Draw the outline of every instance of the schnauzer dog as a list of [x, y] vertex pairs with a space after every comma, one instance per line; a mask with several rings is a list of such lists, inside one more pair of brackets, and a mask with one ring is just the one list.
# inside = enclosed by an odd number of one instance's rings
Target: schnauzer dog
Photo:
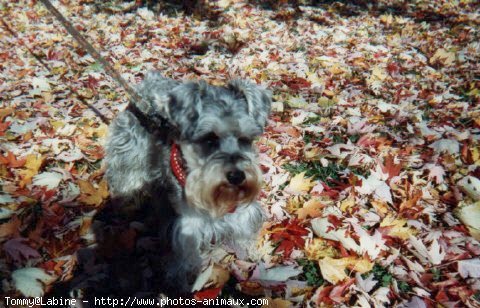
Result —
[[264, 214], [256, 199], [261, 187], [261, 172], [256, 162], [256, 152], [252, 141], [262, 133], [271, 107], [271, 93], [248, 81], [234, 80], [224, 87], [208, 85], [204, 82], [180, 82], [162, 77], [159, 72], [149, 72], [138, 88], [139, 93], [152, 107], [148, 118], [156, 118], [166, 122], [163, 129], [153, 132], [143, 125], [140, 117], [128, 109], [120, 113], [111, 125], [109, 138], [106, 144], [107, 180], [113, 197], [125, 204], [133, 204], [139, 207], [148, 207], [151, 212], [147, 220], [157, 228], [160, 236], [164, 241], [161, 264], [164, 280], [172, 282], [177, 290], [188, 293], [201, 267], [202, 256], [215, 245], [222, 244], [242, 245], [255, 237], [263, 222]]

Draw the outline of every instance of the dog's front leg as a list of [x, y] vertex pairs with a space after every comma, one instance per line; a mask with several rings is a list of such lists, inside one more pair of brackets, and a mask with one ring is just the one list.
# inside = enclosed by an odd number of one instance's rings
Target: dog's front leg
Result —
[[180, 294], [187, 294], [191, 292], [193, 284], [202, 266], [201, 247], [203, 238], [202, 233], [199, 227], [203, 224], [195, 218], [187, 217], [180, 217], [175, 223], [171, 235], [171, 252], [168, 256], [164, 265], [165, 277], [165, 281], [169, 289]]

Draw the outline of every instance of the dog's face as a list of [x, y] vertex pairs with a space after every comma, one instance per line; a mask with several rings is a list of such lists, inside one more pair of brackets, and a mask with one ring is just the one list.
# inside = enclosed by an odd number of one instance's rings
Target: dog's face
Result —
[[187, 179], [185, 187], [186, 198], [189, 204], [207, 211], [213, 217], [220, 217], [235, 210], [238, 205], [247, 205], [255, 199], [261, 187], [261, 172], [256, 162], [256, 153], [253, 143], [254, 139], [262, 133], [269, 113], [271, 104], [270, 93], [247, 81], [233, 81], [226, 87], [211, 86], [204, 83], [188, 83], [177, 86], [169, 95], [165, 111], [168, 118], [179, 131], [178, 141], [187, 166]]

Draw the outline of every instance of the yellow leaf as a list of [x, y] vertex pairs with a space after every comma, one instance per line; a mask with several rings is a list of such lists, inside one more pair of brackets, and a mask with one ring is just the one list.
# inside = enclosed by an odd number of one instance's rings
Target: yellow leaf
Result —
[[61, 121], [58, 121], [50, 120], [50, 123], [54, 129], [56, 131], [61, 128], [65, 125], [65, 123]]
[[286, 209], [289, 214], [291, 214], [295, 213], [300, 209], [302, 204], [305, 202], [304, 198], [298, 195], [295, 195], [287, 201]]
[[352, 271], [359, 272], [357, 273], [363, 274], [372, 270], [374, 263], [364, 258], [356, 259], [358, 258], [351, 257], [348, 264], [347, 267]]
[[350, 195], [350, 196], [342, 201], [341, 200], [340, 207], [341, 211], [344, 212], [348, 212], [346, 211], [353, 207], [354, 207], [355, 203], [355, 199], [354, 197]]
[[383, 81], [384, 80], [388, 77], [388, 74], [384, 68], [377, 66], [372, 69], [371, 75], [369, 79], [370, 80], [374, 81], [377, 80]]
[[373, 207], [374, 207], [376, 211], [381, 217], [385, 216], [388, 212], [388, 205], [387, 203], [383, 201], [373, 200], [371, 203]]
[[26, 162], [24, 166], [24, 170], [19, 171], [19, 174], [21, 178], [21, 179], [19, 184], [21, 188], [30, 183], [33, 177], [38, 174], [38, 172], [42, 165], [44, 159], [42, 155], [34, 154], [30, 154], [26, 156]]
[[95, 188], [89, 181], [79, 180], [78, 184], [82, 193], [78, 200], [88, 205], [98, 206], [102, 203], [104, 199], [108, 197], [109, 193], [108, 192], [108, 186], [106, 180], [102, 180], [98, 185], [98, 188]]
[[325, 258], [319, 261], [319, 265], [323, 278], [329, 282], [333, 284], [337, 284], [338, 283], [349, 277], [345, 272], [347, 265], [342, 259], [333, 259], [329, 257], [325, 257]]
[[305, 178], [305, 172], [303, 172], [298, 174], [292, 178], [288, 187], [288, 190], [296, 193], [309, 192], [312, 187], [316, 184], [312, 182], [311, 178]]
[[311, 260], [319, 260], [326, 257], [334, 257], [338, 256], [338, 252], [329, 242], [319, 238], [314, 238], [312, 241], [308, 242], [305, 248], [305, 253], [308, 259]]
[[322, 210], [324, 206], [320, 201], [320, 200], [316, 198], [313, 198], [308, 201], [304, 203], [302, 208], [298, 209], [297, 214], [298, 218], [303, 220], [307, 218], [307, 217], [314, 218], [318, 217], [322, 215]]
[[335, 63], [335, 64], [332, 65], [329, 69], [330, 72], [334, 75], [339, 75], [345, 72], [344, 71], [339, 65]]
[[380, 227], [388, 227], [388, 235], [395, 237], [397, 237], [404, 240], [407, 240], [412, 236], [416, 234], [415, 230], [407, 226], [405, 226], [408, 220], [404, 219], [398, 219], [394, 217], [392, 216], [394, 215], [387, 215], [383, 220], [380, 225]]
[[83, 130], [86, 135], [86, 136], [91, 137], [101, 138], [105, 137], [108, 130], [108, 126], [104, 124], [100, 124], [98, 127], [86, 126], [83, 129]]
[[450, 66], [454, 64], [456, 56], [455, 52], [444, 50], [446, 49], [440, 48], [435, 53], [430, 59], [430, 63], [433, 64], [433, 63], [438, 62], [442, 63], [446, 66]]
[[380, 16], [380, 20], [383, 24], [387, 25], [391, 25], [393, 22], [393, 16], [390, 14], [386, 15], [382, 15]]

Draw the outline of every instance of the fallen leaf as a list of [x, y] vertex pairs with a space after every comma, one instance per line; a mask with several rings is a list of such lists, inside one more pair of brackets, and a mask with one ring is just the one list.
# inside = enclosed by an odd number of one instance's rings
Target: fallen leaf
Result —
[[0, 240], [3, 240], [2, 241], [7, 238], [14, 237], [18, 237], [19, 235], [20, 227], [22, 222], [20, 220], [17, 216], [13, 216], [9, 221], [2, 224], [0, 224]]
[[42, 173], [34, 176], [33, 179], [33, 185], [44, 186], [51, 190], [52, 189], [57, 188], [61, 181], [63, 177], [62, 174], [55, 172], [44, 172]]
[[308, 218], [314, 218], [318, 217], [322, 215], [322, 209], [324, 206], [320, 201], [320, 200], [316, 198], [312, 198], [303, 204], [303, 207], [297, 210], [297, 215], [300, 220], [304, 220]]
[[17, 159], [17, 158], [12, 152], [8, 151], [6, 156], [1, 156], [0, 154], [0, 164], [3, 164], [11, 168], [17, 168], [21, 167], [25, 164], [26, 160], [25, 158], [21, 159]]
[[480, 258], [475, 258], [477, 259], [464, 260], [460, 260], [458, 263], [458, 271], [461, 277], [464, 278], [469, 278], [467, 277], [476, 278], [480, 278]]
[[3, 249], [15, 262], [19, 262], [33, 258], [39, 258], [40, 256], [37, 250], [34, 249], [27, 245], [28, 240], [24, 238], [16, 238], [8, 241], [3, 244]]
[[475, 201], [479, 201], [480, 199], [480, 181], [479, 179], [472, 176], [467, 176], [458, 181], [457, 184], [463, 192], [464, 191], [470, 198], [471, 198]]
[[109, 195], [108, 189], [108, 185], [105, 179], [104, 179], [98, 184], [98, 188], [95, 188], [92, 183], [88, 182], [89, 181], [80, 180], [77, 182], [80, 188], [81, 194], [78, 200], [83, 203], [94, 206], [99, 206]]
[[408, 240], [412, 236], [416, 234], [416, 230], [411, 228], [407, 226], [407, 220], [405, 219], [396, 218], [390, 214], [384, 218], [380, 224], [380, 227], [386, 227], [386, 233], [390, 236], [397, 237], [403, 240]]
[[12, 272], [12, 277], [13, 283], [16, 289], [20, 291], [24, 296], [29, 297], [40, 297], [44, 295], [44, 284], [48, 284], [54, 281], [54, 277], [47, 274], [43, 269], [31, 267], [24, 268], [18, 269]]
[[455, 211], [456, 217], [457, 215], [462, 223], [466, 225], [470, 232], [470, 233], [475, 239], [480, 240], [480, 201], [476, 201], [478, 202], [472, 204], [468, 204], [460, 203], [458, 208]]
[[21, 178], [20, 185], [20, 187], [24, 187], [26, 185], [31, 183], [32, 182], [32, 178], [37, 175], [42, 165], [44, 160], [42, 155], [32, 154], [30, 154], [26, 156], [26, 162], [24, 166], [24, 167], [26, 169], [18, 171]]
[[293, 177], [290, 182], [286, 190], [294, 193], [301, 193], [308, 192], [315, 184], [312, 180], [311, 178], [305, 178], [305, 172], [301, 172]]
[[440, 48], [434, 54], [430, 59], [430, 63], [433, 64], [437, 62], [439, 62], [445, 65], [446, 66], [450, 66], [454, 64], [456, 56], [455, 52], [444, 50], [446, 49]]
[[341, 259], [333, 259], [329, 257], [326, 257], [319, 261], [319, 265], [323, 278], [332, 284], [336, 284], [342, 281], [349, 276], [345, 273], [348, 263], [347, 263]]

